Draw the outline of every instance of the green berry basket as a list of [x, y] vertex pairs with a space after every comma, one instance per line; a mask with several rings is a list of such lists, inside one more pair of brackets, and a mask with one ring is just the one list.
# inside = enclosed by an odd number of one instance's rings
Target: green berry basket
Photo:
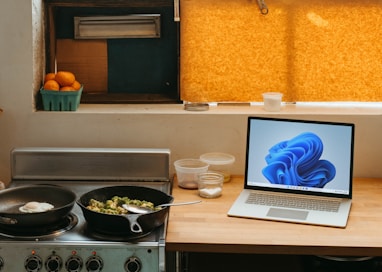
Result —
[[56, 91], [40, 89], [40, 92], [42, 96], [43, 107], [45, 111], [76, 111], [80, 103], [81, 96], [83, 88], [82, 84], [81, 87], [78, 91]]

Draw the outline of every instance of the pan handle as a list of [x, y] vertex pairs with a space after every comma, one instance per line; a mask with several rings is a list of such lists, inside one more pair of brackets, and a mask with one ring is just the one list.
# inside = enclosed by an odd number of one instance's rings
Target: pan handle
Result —
[[0, 216], [0, 223], [10, 225], [14, 225], [18, 223], [17, 219], [5, 217]]
[[138, 222], [137, 219], [142, 215], [140, 214], [130, 214], [126, 215], [122, 215], [129, 221], [130, 225], [130, 228], [131, 232], [136, 233], [141, 233], [143, 232], [142, 228]]

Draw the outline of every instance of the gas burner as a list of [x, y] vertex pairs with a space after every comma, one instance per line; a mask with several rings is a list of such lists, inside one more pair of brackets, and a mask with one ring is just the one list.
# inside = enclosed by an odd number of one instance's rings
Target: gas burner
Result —
[[42, 226], [27, 228], [14, 228], [14, 226], [6, 227], [8, 226], [0, 226], [0, 236], [10, 238], [17, 240], [38, 240], [44, 238], [48, 238], [53, 236], [57, 236], [61, 234], [74, 228], [78, 224], [78, 219], [76, 215], [72, 213], [70, 213], [56, 224], [50, 225]]
[[113, 232], [113, 233], [93, 228], [86, 224], [84, 227], [84, 234], [89, 237], [91, 237], [94, 239], [104, 241], [123, 242], [134, 241], [145, 237], [151, 234], [153, 232], [151, 231], [147, 232], [138, 234], [133, 234], [130, 232]]

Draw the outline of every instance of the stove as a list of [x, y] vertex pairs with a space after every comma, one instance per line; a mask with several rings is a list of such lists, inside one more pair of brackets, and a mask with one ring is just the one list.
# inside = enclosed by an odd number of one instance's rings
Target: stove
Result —
[[[97, 233], [89, 227], [78, 204], [75, 204], [69, 215], [61, 222], [53, 226], [24, 230], [0, 229], [0, 271], [13, 272], [34, 272], [43, 271], [52, 272], [65, 271], [70, 272], [89, 271], [96, 272], [100, 271], [113, 272], [146, 272], [165, 271], [165, 239], [167, 222], [150, 232], [142, 235], [130, 236]], [[170, 149], [160, 149], [101, 148], [16, 148], [11, 153], [11, 166], [12, 178], [9, 187], [14, 187], [26, 185], [43, 184], [60, 185], [72, 190], [78, 198], [83, 194], [98, 188], [112, 186], [146, 186], [170, 194], [172, 183], [169, 172]]]

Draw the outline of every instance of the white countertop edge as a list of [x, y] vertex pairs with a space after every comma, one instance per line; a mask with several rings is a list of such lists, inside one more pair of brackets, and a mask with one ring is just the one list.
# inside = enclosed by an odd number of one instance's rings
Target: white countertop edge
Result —
[[48, 113], [55, 113], [86, 114], [90, 113], [95, 114], [176, 114], [200, 114], [204, 115], [213, 114], [247, 114], [270, 115], [302, 115], [309, 114], [332, 115], [382, 115], [382, 103], [312, 103], [282, 104], [281, 111], [277, 112], [268, 112], [263, 109], [262, 103], [252, 104], [247, 103], [239, 104], [233, 104], [229, 103], [223, 104], [210, 104], [209, 109], [205, 111], [186, 111], [183, 104], [81, 104], [76, 112], [70, 111], [64, 112], [42, 111], [37, 111], [37, 113], [45, 114]]

